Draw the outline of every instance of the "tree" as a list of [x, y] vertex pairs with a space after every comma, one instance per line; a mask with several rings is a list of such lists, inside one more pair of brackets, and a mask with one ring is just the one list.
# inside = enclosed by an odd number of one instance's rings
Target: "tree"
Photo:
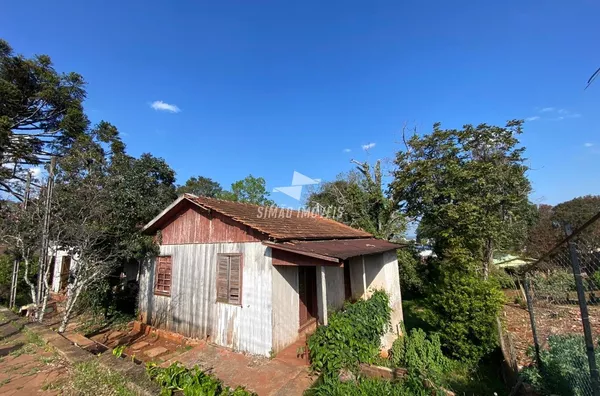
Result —
[[396, 168], [390, 190], [395, 200], [409, 217], [419, 218], [426, 223], [427, 236], [433, 237], [437, 255], [443, 257], [445, 252], [457, 247], [465, 247], [474, 259], [480, 262], [484, 278], [487, 278], [495, 249], [512, 249], [522, 241], [526, 232], [529, 203], [528, 197], [531, 187], [526, 175], [527, 168], [523, 156], [524, 148], [519, 146], [518, 136], [522, 133], [522, 121], [509, 121], [505, 127], [491, 126], [484, 124], [476, 126], [466, 125], [461, 129], [442, 129], [439, 123], [435, 124], [432, 133], [422, 136], [415, 135], [406, 142], [406, 150], [397, 153], [395, 161]]
[[201, 176], [192, 177], [187, 180], [185, 184], [177, 188], [177, 196], [185, 193], [189, 193], [197, 196], [201, 196], [213, 198], [218, 198], [221, 194], [223, 190], [219, 183], [209, 178]]
[[66, 73], [60, 74], [54, 70], [51, 60], [47, 55], [38, 55], [30, 59], [14, 54], [9, 44], [0, 38], [0, 191], [7, 193], [20, 200], [24, 199], [22, 185], [25, 181], [27, 168], [49, 162], [49, 156], [64, 153], [79, 135], [85, 133], [89, 121], [83, 112], [82, 103], [86, 95], [83, 78], [78, 73]]
[[402, 238], [406, 230], [407, 221], [399, 210], [395, 201], [385, 193], [382, 183], [382, 174], [380, 161], [376, 162], [373, 171], [369, 164], [353, 161], [357, 166], [356, 170], [339, 176], [336, 181], [323, 183], [316, 189], [310, 192], [306, 200], [306, 205], [310, 208], [317, 206], [324, 208], [336, 208], [335, 214], [339, 214], [338, 220], [353, 227], [360, 228], [380, 238], [388, 240], [397, 240]]
[[270, 195], [266, 188], [266, 182], [264, 178], [260, 177], [257, 178], [251, 175], [250, 175], [243, 179], [232, 183], [231, 187], [231, 191], [225, 191], [221, 193], [220, 198], [232, 201], [242, 202], [265, 206], [271, 206], [276, 203], [268, 198]]
[[525, 254], [529, 257], [538, 258], [553, 248], [561, 239], [562, 232], [554, 226], [554, 214], [552, 206], [543, 204], [536, 207], [535, 219], [532, 226], [529, 228], [526, 239], [524, 249]]

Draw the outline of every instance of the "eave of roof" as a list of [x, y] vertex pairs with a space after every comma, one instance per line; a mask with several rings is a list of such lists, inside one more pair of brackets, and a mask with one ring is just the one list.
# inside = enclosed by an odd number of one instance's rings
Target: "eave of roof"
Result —
[[296, 241], [281, 243], [263, 241], [263, 244], [269, 247], [299, 254], [331, 261], [340, 260], [345, 260], [352, 257], [380, 253], [401, 248], [406, 245], [399, 244], [373, 238], [366, 238], [362, 239], [325, 240], [307, 241]]

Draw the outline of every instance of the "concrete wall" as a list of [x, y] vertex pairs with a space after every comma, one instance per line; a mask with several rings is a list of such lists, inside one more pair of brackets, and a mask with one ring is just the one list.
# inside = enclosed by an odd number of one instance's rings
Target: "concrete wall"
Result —
[[[272, 270], [270, 250], [260, 243], [251, 243], [224, 243], [202, 244], [166, 245], [160, 246], [160, 255], [172, 255], [172, 289], [170, 297], [158, 296], [153, 294], [154, 276], [154, 264], [153, 259], [141, 268], [139, 303], [141, 319], [154, 326], [176, 332], [186, 336], [209, 340], [214, 343], [240, 351], [268, 356], [272, 348]], [[243, 268], [242, 307], [216, 302], [216, 287], [217, 253], [243, 253]]]

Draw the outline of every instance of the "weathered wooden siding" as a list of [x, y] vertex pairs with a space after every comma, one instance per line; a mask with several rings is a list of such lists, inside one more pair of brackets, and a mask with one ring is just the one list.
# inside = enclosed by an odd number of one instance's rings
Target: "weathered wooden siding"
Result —
[[[326, 306], [328, 309], [328, 315], [342, 307], [345, 300], [344, 271], [343, 267], [324, 267], [326, 283]], [[318, 270], [317, 275], [317, 294], [318, 308], [319, 322], [322, 323], [323, 319], [323, 310], [322, 297], [320, 292], [322, 283], [320, 273]]]
[[273, 310], [272, 314], [273, 330], [273, 351], [276, 353], [280, 351], [297, 340], [298, 336], [299, 322], [298, 270], [298, 267], [286, 266], [274, 266], [272, 271], [273, 277]]
[[[214, 243], [208, 244], [164, 245], [160, 246], [160, 255], [171, 255], [173, 266], [171, 298], [153, 295], [154, 275], [154, 265], [153, 261], [144, 266], [140, 278], [140, 316], [146, 322], [154, 326], [170, 330], [191, 337], [207, 339], [219, 345], [250, 353], [268, 356], [272, 348], [272, 267], [269, 249], [260, 243]], [[243, 279], [242, 298], [243, 306], [237, 306], [216, 302], [216, 266], [218, 253], [243, 253]]]
[[261, 235], [245, 226], [230, 219], [216, 212], [208, 213], [197, 207], [192, 206], [188, 206], [172, 218], [166, 226], [162, 229], [161, 236], [162, 240], [161, 245], [201, 243], [249, 242], [256, 242], [263, 239]]

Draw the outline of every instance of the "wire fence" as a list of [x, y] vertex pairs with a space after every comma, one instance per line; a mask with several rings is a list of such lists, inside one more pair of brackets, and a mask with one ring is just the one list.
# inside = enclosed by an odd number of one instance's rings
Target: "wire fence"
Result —
[[559, 244], [521, 272], [519, 289], [525, 296], [531, 329], [533, 348], [530, 353], [537, 367], [537, 379], [540, 386], [550, 394], [581, 395], [600, 396], [600, 379], [597, 366], [600, 362], [600, 350], [598, 343], [600, 336], [600, 212], [575, 231], [568, 224], [562, 225], [565, 237]]

